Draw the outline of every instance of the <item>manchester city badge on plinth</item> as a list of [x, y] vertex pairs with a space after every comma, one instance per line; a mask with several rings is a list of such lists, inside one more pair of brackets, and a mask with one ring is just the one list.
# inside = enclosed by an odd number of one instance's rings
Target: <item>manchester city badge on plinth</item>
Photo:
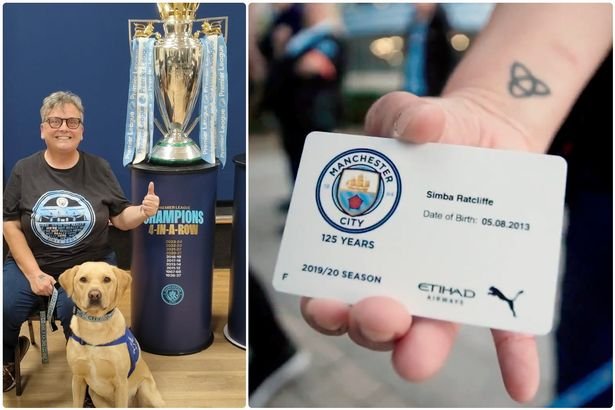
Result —
[[[225, 35], [228, 18], [195, 19], [199, 3], [157, 3], [161, 20], [129, 20], [129, 30], [134, 29], [134, 33], [131, 37], [131, 66], [123, 165], [145, 162], [161, 165], [189, 165], [203, 160], [211, 164], [216, 163], [216, 157], [224, 165], [226, 158], [227, 98], [227, 67]], [[189, 135], [200, 121], [199, 147]], [[158, 127], [164, 138], [153, 146], [154, 124]], [[199, 94], [201, 98], [200, 115], [190, 122]], [[156, 99], [163, 125], [154, 118], [154, 99]], [[163, 24], [164, 36], [155, 31], [154, 24]], [[203, 23], [200, 31], [192, 32], [194, 23]]]

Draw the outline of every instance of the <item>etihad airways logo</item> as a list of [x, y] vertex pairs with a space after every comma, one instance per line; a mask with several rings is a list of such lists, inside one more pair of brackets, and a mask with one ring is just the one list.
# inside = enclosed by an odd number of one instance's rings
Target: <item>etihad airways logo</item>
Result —
[[427, 283], [423, 282], [418, 285], [419, 290], [427, 294], [427, 300], [435, 302], [463, 305], [464, 300], [475, 298], [476, 294], [474, 290], [470, 289], [451, 287], [439, 284]]

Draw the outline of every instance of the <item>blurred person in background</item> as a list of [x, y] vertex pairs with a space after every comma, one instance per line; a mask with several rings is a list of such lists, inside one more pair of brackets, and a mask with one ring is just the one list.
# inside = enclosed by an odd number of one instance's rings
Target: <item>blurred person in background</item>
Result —
[[440, 94], [455, 64], [455, 58], [448, 36], [451, 29], [444, 9], [440, 4], [434, 3], [413, 3], [414, 12], [413, 17], [410, 21], [405, 38], [404, 84], [403, 89], [418, 96], [436, 96]]
[[266, 12], [265, 6], [261, 4], [253, 4], [248, 7], [248, 18], [249, 22], [248, 27], [248, 58], [249, 96], [250, 116], [257, 115], [261, 105], [262, 89], [266, 76], [267, 63], [264, 57], [261, 53], [258, 45], [263, 16]]
[[[568, 226], [564, 258], [566, 263], [561, 293], [560, 317], [556, 332], [557, 366], [557, 393], [560, 397], [559, 406], [611, 407], [612, 403], [613, 302], [612, 223], [613, 207], [612, 4], [498, 4], [489, 22], [447, 82], [441, 98], [422, 98], [404, 91], [387, 94], [372, 105], [366, 117], [365, 128], [368, 135], [388, 136], [415, 143], [435, 142], [543, 153], [550, 151], [564, 155], [568, 162], [567, 190]], [[444, 365], [459, 328], [459, 324], [412, 316], [395, 300], [383, 296], [363, 299], [352, 306], [333, 300], [302, 298], [301, 309], [305, 320], [316, 330], [329, 335], [348, 334], [354, 342], [369, 349], [392, 352], [392, 365], [401, 377], [416, 382], [430, 378]], [[492, 333], [504, 384], [510, 396], [518, 402], [528, 402], [535, 396], [540, 378], [535, 336], [492, 329]], [[592, 379], [593, 372], [606, 368], [609, 378]], [[593, 382], [585, 385], [588, 375]]]
[[[562, 288], [559, 325], [556, 332], [557, 350], [557, 392], [561, 394], [612, 359], [613, 339], [613, 281], [613, 227], [612, 223], [613, 207], [613, 55], [611, 50], [581, 94], [557, 134], [548, 153], [564, 156], [568, 163], [566, 202], [569, 216], [564, 258], [565, 266]], [[594, 399], [585, 403], [585, 407], [603, 407], [612, 405], [612, 386]]]
[[[341, 116], [342, 100], [341, 87], [345, 64], [345, 59], [342, 26], [336, 4], [303, 4], [281, 3], [272, 5], [275, 15], [258, 44], [260, 53], [266, 62], [266, 77], [262, 102], [263, 108], [272, 112], [278, 121], [284, 149], [287, 156], [293, 181], [296, 176], [306, 136], [312, 131], [331, 131], [335, 129]], [[255, 55], [250, 58], [258, 60], [261, 56]]]
[[[297, 4], [281, 3], [270, 5], [273, 15], [262, 36], [258, 35], [258, 20], [263, 17], [264, 5], [250, 5], [249, 60], [251, 87], [251, 102], [257, 101], [260, 105], [257, 111], [271, 111], [277, 120], [284, 149], [293, 181], [296, 177], [305, 138], [312, 130], [331, 131], [336, 127], [341, 115], [341, 85], [345, 62], [341, 23], [335, 4]], [[297, 349], [280, 324], [266, 290], [260, 283], [257, 276], [251, 271], [249, 277], [250, 349], [248, 381], [250, 406], [261, 407], [287, 382], [302, 372], [309, 364], [309, 355]], [[286, 201], [282, 206], [285, 210], [289, 207]], [[262, 83], [262, 90], [258, 90], [258, 83]]]

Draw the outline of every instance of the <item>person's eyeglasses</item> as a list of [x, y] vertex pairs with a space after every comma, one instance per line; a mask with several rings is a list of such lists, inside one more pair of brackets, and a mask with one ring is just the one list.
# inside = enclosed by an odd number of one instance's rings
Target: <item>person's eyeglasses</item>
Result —
[[61, 127], [63, 122], [65, 121], [68, 128], [71, 129], [75, 129], [79, 127], [82, 123], [81, 119], [73, 117], [69, 118], [51, 117], [44, 121], [48, 123], [51, 128], [56, 129]]

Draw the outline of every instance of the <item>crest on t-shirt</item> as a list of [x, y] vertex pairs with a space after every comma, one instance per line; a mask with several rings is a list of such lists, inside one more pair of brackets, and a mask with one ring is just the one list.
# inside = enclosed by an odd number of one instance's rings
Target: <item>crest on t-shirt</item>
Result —
[[74, 246], [85, 238], [92, 231], [96, 218], [92, 205], [82, 196], [65, 190], [57, 190], [47, 192], [41, 196], [33, 207], [31, 221], [32, 230], [41, 241], [47, 245], [58, 248], [66, 248]]

